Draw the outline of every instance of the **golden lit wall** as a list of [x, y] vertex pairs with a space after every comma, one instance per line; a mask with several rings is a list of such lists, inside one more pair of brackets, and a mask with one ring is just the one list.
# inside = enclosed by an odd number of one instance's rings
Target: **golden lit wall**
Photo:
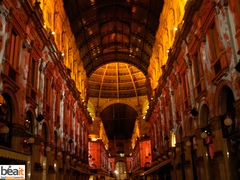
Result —
[[64, 63], [71, 71], [71, 77], [76, 83], [76, 85], [78, 89], [81, 93], [81, 98], [86, 100], [86, 95], [87, 97], [86, 91], [88, 84], [88, 83], [85, 71], [83, 67], [81, 59], [79, 53], [79, 51], [75, 43], [75, 39], [73, 34], [67, 17], [63, 7], [63, 1], [41, 0], [40, 2], [40, 6], [43, 12], [44, 24], [45, 29], [50, 33], [53, 33], [54, 39], [57, 47], [60, 52], [64, 55], [63, 57]]
[[177, 32], [180, 27], [181, 29], [182, 20], [184, 13], [184, 7], [186, 3], [187, 0], [168, 0], [170, 1], [165, 1], [165, 2], [162, 13], [159, 20], [160, 24], [156, 34], [156, 40], [155, 44], [153, 48], [153, 52], [152, 56], [150, 60], [150, 64], [148, 69], [148, 73], [151, 84], [151, 87], [153, 91], [157, 86], [159, 77], [162, 75], [163, 71], [162, 69], [165, 64], [166, 66], [166, 62], [168, 58], [168, 53], [172, 46], [174, 41], [175, 35]]

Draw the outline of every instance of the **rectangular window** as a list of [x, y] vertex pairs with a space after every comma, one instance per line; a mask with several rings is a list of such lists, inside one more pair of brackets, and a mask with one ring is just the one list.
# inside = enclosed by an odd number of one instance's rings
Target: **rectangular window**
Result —
[[58, 92], [56, 94], [56, 107], [55, 105], [56, 109], [56, 113], [59, 114], [60, 110], [59, 107], [60, 109], [60, 96]]
[[183, 82], [183, 90], [184, 98], [187, 98], [187, 84], [189, 84], [185, 82], [187, 81], [186, 74], [184, 74], [182, 80], [183, 80], [182, 84]]
[[195, 74], [194, 75], [195, 79], [196, 83], [195, 81], [196, 85], [200, 80], [201, 76], [200, 68], [200, 64], [198, 52], [193, 56], [194, 68], [194, 72]]
[[210, 52], [211, 60], [212, 63], [216, 61], [215, 60], [219, 57], [220, 51], [218, 38], [218, 34], [216, 29], [216, 25], [214, 23], [210, 29], [209, 29], [207, 34], [208, 36], [209, 44], [209, 48]]
[[47, 19], [50, 26], [52, 25], [51, 11], [49, 10], [47, 10]]
[[15, 30], [12, 30], [11, 38], [10, 43], [10, 48], [9, 61], [13, 68], [16, 69], [18, 68], [19, 58], [20, 54], [21, 40], [19, 36], [16, 32]]
[[50, 100], [49, 102], [50, 94], [50, 90], [49, 92], [50, 84], [50, 80], [51, 79], [47, 78], [45, 80], [45, 90], [44, 95], [45, 93], [45, 98], [46, 102], [48, 102], [49, 104]]
[[30, 82], [32, 87], [35, 89], [37, 88], [37, 63], [35, 59], [33, 58], [32, 57], [30, 72], [31, 70]]

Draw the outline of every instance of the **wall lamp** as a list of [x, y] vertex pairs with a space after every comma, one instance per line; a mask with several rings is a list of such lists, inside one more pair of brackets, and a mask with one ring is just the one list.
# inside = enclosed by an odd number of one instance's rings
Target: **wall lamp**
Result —
[[67, 155], [66, 158], [68, 161], [70, 159], [70, 155]]
[[170, 137], [166, 136], [163, 138], [167, 141], [170, 139], [168, 138]]
[[227, 116], [224, 120], [224, 125], [227, 126], [231, 126], [233, 122], [233, 120], [229, 117]]
[[190, 112], [195, 118], [198, 114], [198, 112], [194, 106]]
[[67, 142], [71, 145], [73, 142], [73, 140], [71, 139]]
[[240, 71], [240, 63], [239, 61], [235, 67], [235, 68], [239, 73]]
[[47, 151], [45, 152], [50, 152], [51, 151], [51, 147], [47, 146], [45, 150]]
[[24, 140], [24, 143], [29, 144], [33, 144], [35, 141], [36, 140], [32, 137], [28, 137], [30, 138]]
[[175, 151], [178, 152], [180, 152], [180, 148], [178, 147], [176, 147]]
[[205, 139], [208, 135], [206, 131], [202, 132], [200, 136], [201, 136], [202, 139]]
[[191, 146], [191, 142], [189, 141], [187, 141], [186, 144], [187, 147], [190, 147]]
[[44, 116], [40, 113], [39, 113], [36, 119], [39, 123], [40, 122], [44, 119]]
[[9, 127], [5, 125], [0, 128], [2, 129], [0, 129], [2, 134], [8, 134], [9, 132]]
[[165, 155], [163, 155], [163, 159], [167, 159], [167, 156]]
[[59, 151], [57, 154], [59, 158], [60, 157], [62, 156], [62, 152]]

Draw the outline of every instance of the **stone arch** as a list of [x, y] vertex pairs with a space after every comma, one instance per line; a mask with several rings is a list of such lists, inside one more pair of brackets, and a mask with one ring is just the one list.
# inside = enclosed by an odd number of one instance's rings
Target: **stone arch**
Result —
[[193, 131], [197, 128], [196, 121], [195, 119], [190, 116], [186, 122], [185, 130], [185, 134], [186, 136], [190, 136], [193, 135]]
[[232, 98], [233, 103], [235, 98], [232, 90], [232, 86], [230, 82], [228, 81], [222, 81], [222, 83], [221, 81], [217, 87], [215, 94], [215, 100], [213, 108], [213, 112], [215, 112], [215, 116], [219, 116], [224, 114], [225, 113], [229, 111], [229, 108], [234, 108], [232, 107], [228, 106], [233, 104], [227, 104], [229, 100], [228, 98]]
[[205, 99], [204, 99], [200, 101], [199, 104], [198, 108], [199, 110], [199, 114], [197, 118], [197, 128], [200, 128], [205, 126], [210, 122], [208, 122], [210, 118], [209, 104], [207, 100]]
[[176, 143], [181, 142], [182, 142], [183, 134], [182, 126], [178, 126], [176, 132]]
[[9, 87], [5, 87], [2, 91], [2, 96], [4, 96], [8, 97], [9, 101], [9, 102], [11, 105], [11, 109], [12, 113], [11, 115], [12, 123], [20, 123], [21, 125], [20, 118], [17, 117], [20, 117], [19, 113], [20, 115], [19, 108], [17, 98], [14, 91]]
[[99, 112], [101, 112], [107, 107], [114, 104], [119, 103], [125, 104], [131, 106], [135, 111], [139, 113], [139, 111], [135, 106], [135, 105], [133, 101], [123, 100], [118, 100], [120, 101], [116, 100], [112, 100], [114, 101], [110, 101], [105, 103], [104, 104], [103, 106], [99, 108]]
[[198, 122], [197, 124], [199, 129], [200, 128], [207, 126], [209, 123], [210, 118], [208, 105], [206, 104], [202, 104], [200, 108], [200, 112], [198, 118]]

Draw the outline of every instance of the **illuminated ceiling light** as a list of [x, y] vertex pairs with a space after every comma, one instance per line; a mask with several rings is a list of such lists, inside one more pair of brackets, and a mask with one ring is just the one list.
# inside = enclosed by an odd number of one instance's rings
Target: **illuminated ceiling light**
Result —
[[177, 31], [179, 29], [176, 27], [174, 27], [174, 31]]
[[170, 51], [168, 48], [166, 52], [169, 53]]
[[66, 54], [62, 53], [61, 52], [61, 56], [64, 56]]
[[144, 119], [147, 117], [143, 116], [143, 120]]
[[53, 31], [51, 31], [51, 34], [54, 35], [56, 33]]

